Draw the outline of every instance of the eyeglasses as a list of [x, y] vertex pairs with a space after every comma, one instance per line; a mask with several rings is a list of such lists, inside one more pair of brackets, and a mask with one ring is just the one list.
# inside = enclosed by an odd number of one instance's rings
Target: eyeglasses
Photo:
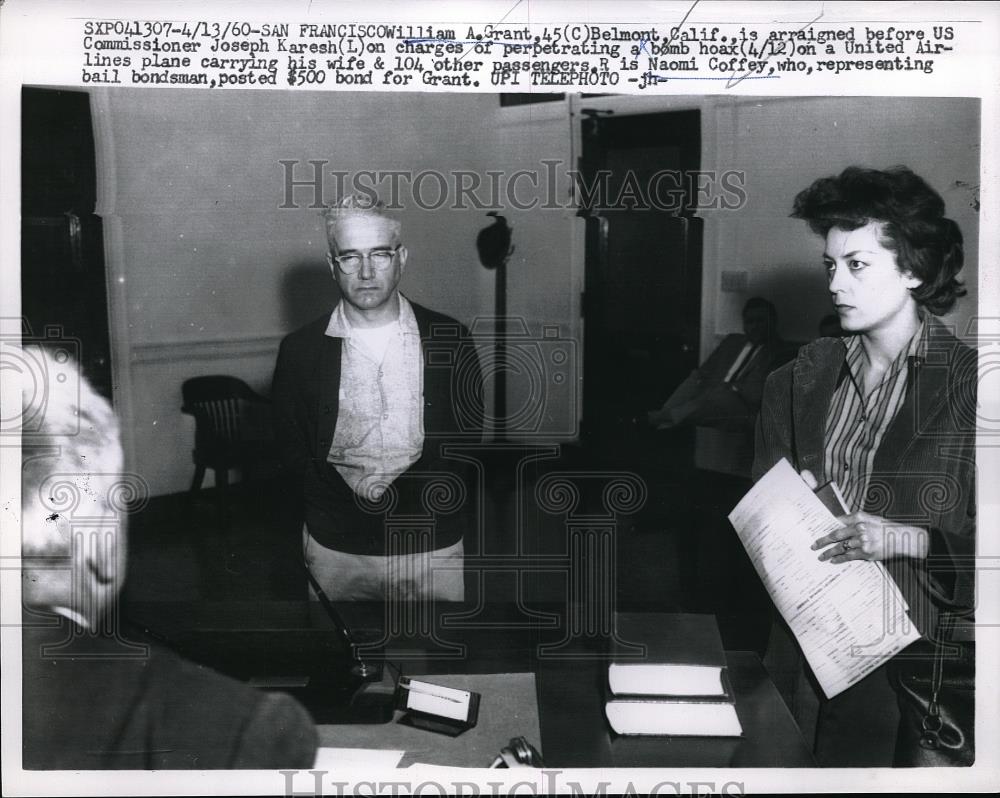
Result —
[[328, 253], [328, 258], [331, 262], [335, 261], [341, 271], [346, 275], [353, 275], [361, 269], [363, 262], [367, 259], [374, 270], [379, 271], [387, 269], [392, 263], [395, 256], [399, 250], [400, 246], [394, 248], [373, 250], [367, 253], [354, 253], [336, 256]]

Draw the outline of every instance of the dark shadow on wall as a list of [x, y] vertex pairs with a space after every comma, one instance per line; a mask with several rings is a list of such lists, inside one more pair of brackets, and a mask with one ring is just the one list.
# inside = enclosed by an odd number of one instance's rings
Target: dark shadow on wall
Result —
[[284, 330], [294, 330], [330, 311], [339, 300], [340, 294], [327, 265], [320, 260], [294, 263], [286, 269], [282, 285], [282, 319]]
[[778, 310], [779, 319], [778, 324], [779, 333], [787, 340], [810, 340], [816, 336], [817, 327], [821, 319], [833, 310], [821, 265], [817, 264], [816, 273], [811, 275], [792, 268], [774, 273], [767, 278], [759, 278], [755, 281], [754, 294], [767, 298], [774, 303]]

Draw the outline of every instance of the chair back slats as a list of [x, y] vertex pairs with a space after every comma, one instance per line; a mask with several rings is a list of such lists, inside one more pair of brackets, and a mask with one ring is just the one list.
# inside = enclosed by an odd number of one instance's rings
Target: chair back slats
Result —
[[195, 416], [196, 420], [205, 426], [203, 433], [214, 439], [230, 442], [235, 442], [240, 440], [242, 436], [242, 419], [241, 408], [242, 402], [234, 399], [221, 399], [213, 401], [198, 401], [185, 406], [188, 411]]
[[248, 438], [259, 440], [260, 436], [258, 416], [266, 415], [256, 410], [262, 405], [269, 404], [268, 400], [254, 392], [246, 383], [235, 377], [219, 375], [192, 378], [185, 381], [182, 386], [183, 405], [182, 410], [194, 416], [196, 423], [195, 461], [212, 467], [224, 463], [234, 463], [243, 454], [242, 447]]
[[240, 440], [240, 419], [239, 406], [236, 399], [221, 399], [211, 402], [203, 402], [196, 405], [202, 412], [206, 413], [212, 425], [213, 434], [223, 440], [231, 442]]

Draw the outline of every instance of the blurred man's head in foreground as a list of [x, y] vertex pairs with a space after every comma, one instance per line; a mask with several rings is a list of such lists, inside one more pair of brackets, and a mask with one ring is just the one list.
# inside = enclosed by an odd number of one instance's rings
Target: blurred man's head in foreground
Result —
[[40, 373], [50, 376], [33, 394], [23, 393], [22, 418], [34, 420], [31, 433], [22, 436], [22, 601], [31, 609], [59, 612], [85, 625], [94, 626], [119, 592], [125, 577], [126, 549], [124, 514], [116, 511], [114, 492], [121, 487], [123, 462], [118, 423], [110, 406], [81, 376], [76, 363], [57, 362], [45, 348], [32, 346], [23, 350], [25, 357], [44, 367]]

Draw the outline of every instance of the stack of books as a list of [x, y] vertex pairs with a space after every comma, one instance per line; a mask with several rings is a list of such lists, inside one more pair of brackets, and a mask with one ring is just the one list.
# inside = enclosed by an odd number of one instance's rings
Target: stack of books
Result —
[[740, 737], [743, 733], [736, 711], [733, 692], [727, 676], [725, 656], [715, 617], [710, 615], [645, 613], [616, 613], [616, 631], [608, 673], [609, 696], [604, 709], [610, 726], [619, 735]]

